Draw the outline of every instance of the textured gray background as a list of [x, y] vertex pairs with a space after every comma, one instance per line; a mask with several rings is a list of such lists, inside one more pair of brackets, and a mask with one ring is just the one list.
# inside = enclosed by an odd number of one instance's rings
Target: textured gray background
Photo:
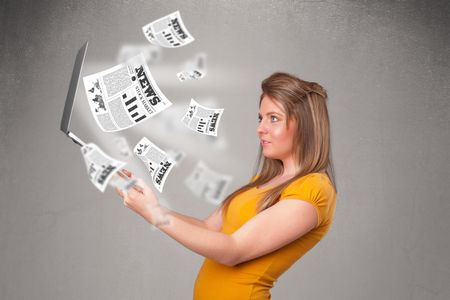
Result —
[[[154, 230], [136, 215], [126, 209], [110, 189], [102, 195], [88, 182], [79, 149], [58, 130], [75, 53], [85, 40], [91, 41], [85, 72], [96, 72], [114, 64], [120, 46], [127, 43], [146, 43], [139, 27], [178, 8], [196, 41], [187, 47], [163, 51], [162, 63], [152, 70], [163, 91], [175, 104], [167, 113], [122, 133], [133, 146], [141, 136], [146, 135], [162, 146], [184, 149], [190, 155], [169, 178], [163, 195], [175, 210], [201, 217], [206, 216], [215, 206], [194, 197], [183, 184], [183, 180], [200, 157], [213, 168], [234, 177], [231, 189], [243, 184], [251, 173], [258, 143], [254, 133], [260, 81], [274, 71], [283, 70], [322, 84], [328, 89], [334, 157], [339, 192], [335, 223], [327, 237], [280, 278], [272, 292], [275, 299], [450, 299], [450, 209], [449, 192], [450, 106], [449, 102], [450, 70], [449, 1], [62, 1], [10, 1], [0, 1], [0, 85], [0, 299], [190, 299], [193, 285], [202, 258]], [[175, 124], [190, 97], [212, 99], [210, 103], [226, 108], [218, 139], [207, 139], [181, 129]], [[110, 140], [115, 134], [103, 133], [96, 127], [80, 89], [73, 125], [84, 139], [98, 143], [112, 155], [118, 154]], [[172, 73], [184, 61], [199, 51], [208, 53], [208, 76], [200, 82], [180, 84]], [[129, 158], [130, 167], [142, 176], [146, 175], [136, 158]]]

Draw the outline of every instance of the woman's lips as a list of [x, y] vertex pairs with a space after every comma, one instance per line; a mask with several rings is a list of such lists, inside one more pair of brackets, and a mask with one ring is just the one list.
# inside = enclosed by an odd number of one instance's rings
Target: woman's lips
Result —
[[268, 141], [262, 140], [260, 141], [262, 146], [266, 146], [271, 143]]

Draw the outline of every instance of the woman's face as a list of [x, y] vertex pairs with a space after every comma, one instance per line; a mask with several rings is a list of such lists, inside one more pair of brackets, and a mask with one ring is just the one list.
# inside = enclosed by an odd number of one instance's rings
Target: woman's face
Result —
[[260, 140], [264, 157], [272, 159], [277, 159], [285, 161], [293, 156], [293, 148], [294, 136], [296, 129], [296, 123], [293, 119], [286, 122], [287, 116], [282, 105], [277, 100], [265, 95], [262, 100], [260, 105], [258, 117], [259, 117], [259, 124], [257, 128], [257, 133]]

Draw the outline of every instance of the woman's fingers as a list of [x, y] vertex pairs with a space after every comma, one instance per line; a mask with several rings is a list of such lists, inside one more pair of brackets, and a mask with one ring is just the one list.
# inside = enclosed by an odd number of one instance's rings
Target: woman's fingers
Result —
[[134, 176], [133, 175], [132, 172], [126, 169], [122, 169], [122, 172], [127, 176], [130, 178]]
[[136, 184], [132, 186], [132, 188], [140, 193], [143, 193], [144, 192], [142, 187]]
[[123, 193], [120, 189], [116, 187], [115, 190], [118, 195], [123, 198], [124, 198], [124, 194]]
[[135, 186], [139, 187], [140, 188], [140, 192], [144, 194], [148, 194], [149, 191], [151, 191], [150, 188], [142, 179], [138, 178], [137, 180], [137, 184]]
[[141, 195], [142, 197], [142, 192], [140, 192], [135, 189], [130, 189], [128, 192], [127, 197], [125, 198], [134, 199], [138, 199]]

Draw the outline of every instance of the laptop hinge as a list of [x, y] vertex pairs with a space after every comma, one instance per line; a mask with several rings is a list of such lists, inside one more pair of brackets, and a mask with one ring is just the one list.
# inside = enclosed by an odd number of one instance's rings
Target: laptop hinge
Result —
[[74, 142], [79, 145], [83, 147], [84, 145], [85, 147], [85, 143], [79, 138], [74, 134], [73, 133], [69, 131], [67, 134], [72, 140]]

